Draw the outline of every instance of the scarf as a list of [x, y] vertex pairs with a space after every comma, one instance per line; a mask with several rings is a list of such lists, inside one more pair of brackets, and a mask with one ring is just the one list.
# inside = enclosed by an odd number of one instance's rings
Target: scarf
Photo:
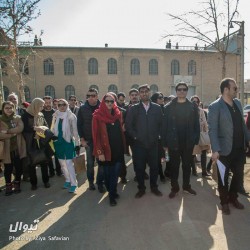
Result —
[[42, 124], [39, 124], [39, 117], [44, 115], [42, 115], [41, 111], [40, 113], [40, 106], [44, 104], [44, 100], [43, 100], [40, 98], [34, 98], [31, 103], [29, 107], [26, 109], [26, 113], [27, 112], [34, 117], [34, 126], [39, 126]]
[[54, 133], [57, 137], [59, 132], [58, 129], [58, 127], [60, 119], [62, 119], [62, 126], [63, 136], [64, 140], [68, 142], [69, 144], [71, 141], [71, 132], [70, 128], [69, 117], [71, 116], [72, 112], [68, 109], [64, 112], [60, 112], [58, 109], [54, 114], [56, 118], [54, 129]]
[[108, 123], [114, 123], [117, 119], [121, 120], [121, 113], [115, 101], [111, 113], [108, 109], [105, 103], [105, 98], [108, 96], [112, 98], [114, 101], [114, 97], [112, 95], [108, 94], [106, 94], [103, 98], [100, 105], [99, 109], [95, 110], [94, 114], [93, 112], [93, 117], [94, 117], [98, 120], [103, 122], [107, 124]]
[[[8, 116], [7, 116], [4, 112], [0, 118], [1, 121], [5, 123], [8, 127], [8, 129], [10, 129], [16, 127], [15, 123], [12, 121], [17, 117], [14, 111], [12, 115]], [[17, 136], [15, 135], [10, 138], [10, 152], [17, 150]]]

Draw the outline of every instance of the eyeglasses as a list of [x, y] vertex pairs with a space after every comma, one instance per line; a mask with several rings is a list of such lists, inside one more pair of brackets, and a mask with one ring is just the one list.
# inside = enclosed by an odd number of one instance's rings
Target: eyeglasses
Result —
[[70, 99], [70, 101], [74, 101], [75, 103], [76, 99]]
[[185, 88], [178, 88], [177, 91], [181, 91], [185, 92], [189, 89]]
[[114, 100], [105, 100], [105, 103], [109, 104], [108, 103], [114, 104]]
[[87, 94], [86, 97], [88, 98], [93, 97], [93, 98], [97, 96], [94, 94], [88, 94], [90, 95]]
[[13, 107], [4, 107], [4, 109], [8, 110], [15, 109]]
[[60, 104], [58, 104], [58, 107], [65, 107], [67, 105], [64, 103]]

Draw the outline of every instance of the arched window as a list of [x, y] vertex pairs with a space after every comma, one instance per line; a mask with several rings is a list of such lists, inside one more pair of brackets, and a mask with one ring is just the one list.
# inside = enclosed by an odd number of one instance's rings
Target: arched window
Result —
[[116, 59], [112, 58], [111, 58], [109, 59], [108, 60], [108, 74], [117, 74], [117, 63]]
[[155, 59], [151, 59], [149, 62], [149, 74], [152, 75], [158, 75], [158, 61]]
[[3, 85], [4, 99], [6, 102], [7, 100], [7, 99], [9, 95], [9, 91], [8, 87], [4, 86]]
[[55, 96], [55, 88], [51, 85], [47, 85], [45, 88], [45, 96], [51, 96], [54, 100]]
[[131, 62], [131, 75], [140, 75], [140, 62], [139, 60], [135, 58], [136, 59], [132, 59]]
[[108, 91], [109, 92], [113, 92], [117, 94], [118, 93], [118, 89], [116, 85], [112, 84], [110, 86], [109, 84]]
[[188, 63], [188, 75], [196, 75], [196, 62], [194, 60], [190, 60]]
[[53, 60], [50, 58], [46, 59], [44, 61], [44, 75], [54, 75], [54, 67]]
[[90, 89], [91, 88], [95, 88], [99, 93], [99, 87], [96, 85], [92, 85], [88, 88]]
[[9, 75], [8, 74], [7, 69], [7, 62], [5, 58], [0, 58], [1, 67], [2, 71], [2, 75], [5, 76]]
[[172, 60], [171, 65], [171, 75], [179, 75], [180, 73], [179, 61], [177, 60]]
[[152, 94], [153, 94], [158, 91], [158, 86], [156, 84], [152, 84], [150, 87], [150, 90]]
[[75, 95], [75, 88], [71, 85], [67, 85], [65, 88], [65, 99], [68, 100], [70, 95]]
[[90, 58], [88, 62], [88, 73], [91, 74], [98, 74], [98, 62], [96, 58]]
[[133, 84], [131, 87], [132, 90], [133, 88], [138, 90], [139, 86], [138, 84]]
[[25, 75], [28, 75], [29, 74], [29, 70], [28, 63], [27, 59], [23, 58], [20, 58], [19, 61], [19, 71]]
[[29, 102], [31, 101], [30, 90], [28, 86], [24, 86], [25, 100]]
[[69, 58], [68, 58], [64, 60], [64, 75], [74, 75], [74, 63], [73, 59]]

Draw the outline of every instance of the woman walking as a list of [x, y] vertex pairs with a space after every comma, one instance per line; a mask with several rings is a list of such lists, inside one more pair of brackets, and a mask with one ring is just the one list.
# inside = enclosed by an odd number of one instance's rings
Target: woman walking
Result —
[[69, 190], [70, 193], [74, 193], [77, 188], [77, 182], [75, 170], [73, 162], [73, 159], [76, 155], [76, 153], [79, 154], [80, 146], [79, 148], [80, 142], [79, 137], [77, 129], [77, 119], [75, 115], [70, 111], [68, 102], [64, 99], [59, 99], [58, 104], [58, 110], [53, 114], [52, 129], [53, 133], [59, 138], [55, 141], [54, 140], [55, 153], [59, 161], [63, 173], [65, 178], [64, 188]]
[[115, 102], [114, 97], [110, 94], [106, 94], [103, 98], [99, 109], [94, 112], [93, 117], [92, 129], [93, 133], [93, 138], [94, 148], [93, 153], [98, 160], [100, 165], [103, 165], [104, 169], [104, 175], [106, 188], [109, 193], [109, 197], [110, 205], [113, 206], [117, 205], [116, 199], [120, 198], [117, 192], [117, 183], [121, 165], [124, 157], [125, 141], [124, 134], [122, 128], [122, 115]]
[[[6, 190], [5, 195], [8, 196], [13, 193], [20, 193], [21, 191], [20, 185], [21, 179], [22, 170], [21, 159], [26, 157], [26, 148], [25, 141], [22, 135], [23, 128], [24, 126], [20, 116], [15, 114], [15, 105], [9, 101], [5, 101], [2, 106], [2, 115], [0, 118], [0, 129], [1, 151], [2, 158], [4, 165], [4, 174], [6, 185]], [[13, 167], [15, 167], [14, 192], [13, 189], [13, 185], [11, 180], [11, 176], [13, 171]]]

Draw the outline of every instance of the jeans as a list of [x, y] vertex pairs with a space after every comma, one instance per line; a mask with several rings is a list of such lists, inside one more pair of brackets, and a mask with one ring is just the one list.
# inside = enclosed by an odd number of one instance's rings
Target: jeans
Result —
[[[88, 147], [85, 147], [87, 160], [87, 177], [90, 185], [94, 183], [94, 166], [95, 158], [93, 155], [93, 142], [88, 142]], [[98, 169], [96, 182], [98, 186], [99, 186], [103, 185], [104, 177], [103, 166], [100, 166], [98, 163]]]
[[104, 170], [105, 184], [106, 188], [109, 193], [109, 196], [110, 200], [115, 199], [115, 196], [117, 192], [117, 187], [118, 177], [120, 172], [121, 164], [123, 163], [119, 162], [117, 162], [113, 165], [108, 165], [103, 166]]
[[178, 176], [179, 178], [180, 157], [182, 161], [183, 179], [183, 189], [187, 189], [191, 187], [190, 183], [191, 165], [193, 148], [188, 148], [190, 149], [170, 150], [169, 149], [169, 154], [171, 165], [170, 163], [171, 173], [171, 181], [172, 191], [177, 192], [179, 191]]
[[135, 165], [136, 174], [138, 183], [138, 189], [144, 191], [145, 191], [146, 187], [144, 182], [145, 170], [146, 163], [149, 163], [148, 164], [150, 168], [150, 184], [151, 190], [159, 188], [158, 187], [157, 182], [159, 169], [158, 164], [158, 149], [157, 144], [153, 147], [149, 148], [145, 148], [140, 145], [136, 144], [135, 144], [133, 148], [134, 159], [136, 164]]

